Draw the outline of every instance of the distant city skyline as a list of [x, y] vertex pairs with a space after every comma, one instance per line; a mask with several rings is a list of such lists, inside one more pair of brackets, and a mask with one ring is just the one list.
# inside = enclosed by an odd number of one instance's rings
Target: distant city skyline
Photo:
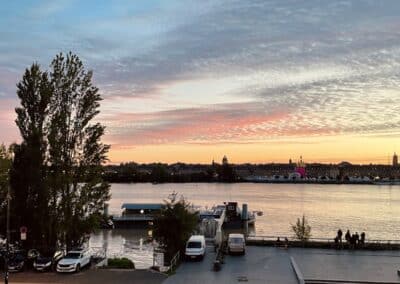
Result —
[[25, 68], [37, 61], [46, 70], [56, 53], [72, 51], [82, 58], [86, 66], [94, 71], [94, 79], [104, 98], [98, 119], [108, 127], [103, 141], [112, 145], [109, 155], [110, 163], [129, 162], [165, 162], [210, 163], [213, 157], [217, 160], [226, 155], [232, 163], [260, 163], [296, 161], [301, 154], [306, 162], [338, 162], [391, 164], [393, 152], [400, 153], [400, 31], [400, 2], [395, 0], [381, 1], [293, 1], [289, 0], [263, 1], [126, 1], [114, 2], [106, 1], [48, 0], [39, 2], [23, 1], [6, 1], [0, 8], [0, 143], [20, 142], [20, 137], [16, 126], [14, 109], [18, 104], [15, 85], [21, 79]]

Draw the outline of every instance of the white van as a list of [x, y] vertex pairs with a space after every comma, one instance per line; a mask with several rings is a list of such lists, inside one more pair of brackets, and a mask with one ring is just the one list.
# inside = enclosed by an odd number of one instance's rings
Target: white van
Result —
[[240, 253], [244, 255], [245, 253], [245, 239], [243, 234], [229, 234], [228, 239], [228, 252], [229, 254], [236, 253]]
[[185, 256], [188, 259], [194, 259], [198, 258], [203, 259], [206, 251], [206, 247], [205, 238], [203, 235], [194, 235], [189, 238], [186, 245]]

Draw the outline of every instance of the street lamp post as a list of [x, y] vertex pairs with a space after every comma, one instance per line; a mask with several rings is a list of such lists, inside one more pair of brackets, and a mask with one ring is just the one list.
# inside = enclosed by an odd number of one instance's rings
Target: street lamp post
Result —
[[8, 266], [9, 258], [10, 254], [9, 249], [10, 231], [10, 206], [11, 198], [10, 189], [10, 185], [8, 185], [7, 200], [7, 213], [6, 228], [7, 232], [6, 245], [6, 249], [5, 268], [5, 284], [8, 284], [9, 273]]
[[[10, 255], [9, 245], [10, 239], [10, 205], [12, 197], [11, 196], [10, 172], [11, 167], [8, 172], [8, 183], [6, 201], [7, 199], [7, 206], [6, 227], [6, 235], [7, 233], [6, 240], [6, 248], [5, 269], [5, 278], [4, 280], [5, 284], [8, 284], [9, 275], [9, 271], [8, 266]], [[14, 151], [12, 151], [11, 154], [11, 166], [12, 166], [14, 159]]]

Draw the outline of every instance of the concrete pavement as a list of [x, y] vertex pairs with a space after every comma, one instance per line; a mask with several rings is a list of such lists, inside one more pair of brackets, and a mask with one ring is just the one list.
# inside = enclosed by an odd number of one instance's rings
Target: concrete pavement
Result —
[[154, 272], [139, 270], [132, 271], [126, 270], [88, 269], [76, 274], [39, 273], [31, 272], [16, 273], [10, 275], [10, 283], [69, 283], [86, 284], [93, 283], [106, 284], [110, 283], [137, 284], [142, 283], [157, 284], [161, 283], [170, 284], [196, 283], [200, 284], [215, 283], [221, 284], [245, 282], [250, 283], [261, 283], [294, 284], [298, 283], [293, 269], [290, 262], [290, 257], [294, 259], [305, 279], [343, 281], [363, 283], [400, 283], [400, 278], [397, 274], [397, 270], [400, 266], [400, 251], [358, 251], [290, 248], [286, 250], [282, 248], [255, 246], [248, 246], [245, 256], [226, 256], [222, 269], [218, 272], [212, 271], [215, 254], [212, 247], [208, 247], [206, 256], [203, 261], [191, 262], [183, 262], [174, 274], [168, 278], [162, 274]]
[[289, 253], [293, 256], [303, 274], [305, 279], [331, 280], [344, 281], [355, 281], [377, 283], [381, 282], [390, 283], [400, 283], [400, 278], [396, 272], [400, 267], [400, 253], [397, 251], [350, 251], [346, 250], [338, 251], [334, 250], [304, 249], [291, 249]]
[[206, 257], [202, 262], [183, 262], [175, 274], [167, 279], [162, 283], [166, 284], [197, 283], [201, 284], [210, 283], [224, 284], [241, 282], [252, 283], [277, 283], [294, 284], [298, 283], [293, 269], [290, 262], [290, 257], [294, 258], [305, 279], [313, 280], [332, 280], [365, 283], [400, 283], [400, 278], [397, 274], [397, 270], [400, 266], [400, 252], [396, 251], [343, 251], [316, 249], [290, 248], [286, 250], [282, 248], [255, 246], [248, 246], [246, 256], [226, 256], [221, 271], [217, 272], [212, 271], [213, 262], [215, 255], [210, 248]]
[[247, 247], [246, 255], [242, 256], [226, 256], [221, 270], [216, 272], [212, 270], [215, 254], [210, 247], [204, 260], [199, 262], [186, 262], [182, 263], [175, 274], [166, 279], [163, 283], [168, 284], [195, 283], [202, 284], [211, 283], [226, 284], [242, 282], [253, 283], [257, 283], [298, 284], [292, 268], [286, 251], [265, 249], [265, 247]]

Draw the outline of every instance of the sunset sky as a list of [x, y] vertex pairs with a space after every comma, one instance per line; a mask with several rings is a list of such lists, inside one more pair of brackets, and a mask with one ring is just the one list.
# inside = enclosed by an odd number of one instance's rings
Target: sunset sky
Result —
[[225, 154], [233, 163], [250, 162], [283, 162], [303, 156], [306, 161], [337, 162], [344, 160], [356, 163], [388, 163], [393, 152], [400, 151], [400, 1], [317, 1], [313, 0], [301, 1], [282, 0], [270, 1], [173, 1], [80, 1], [76, 0], [20, 1], [4, 1], [0, 7], [0, 141], [7, 144], [20, 141], [14, 109], [18, 104], [15, 85], [21, 78], [25, 68], [37, 60], [45, 70], [57, 53], [71, 51], [79, 55], [87, 67], [94, 71], [94, 79], [104, 98], [98, 119], [108, 127], [103, 141], [112, 145], [109, 156], [111, 164], [126, 161], [146, 162], [159, 161], [172, 163], [176, 161], [210, 163], [213, 158], [219, 161]]

